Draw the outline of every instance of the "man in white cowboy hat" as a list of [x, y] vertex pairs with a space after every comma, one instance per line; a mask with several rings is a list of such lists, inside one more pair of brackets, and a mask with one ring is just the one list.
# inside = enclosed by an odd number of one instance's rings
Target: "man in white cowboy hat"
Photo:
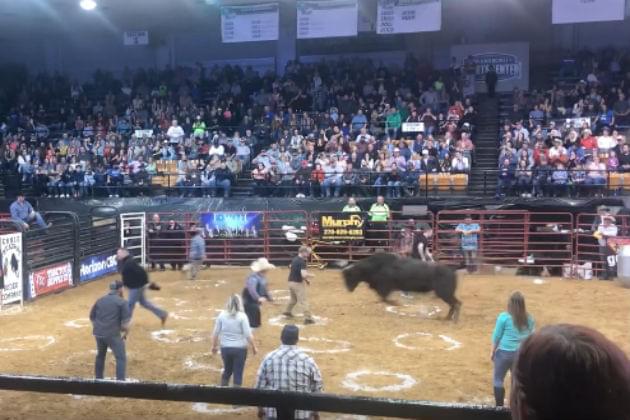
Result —
[[251, 273], [246, 280], [246, 284], [242, 294], [245, 313], [247, 314], [251, 328], [258, 328], [261, 324], [261, 314], [260, 307], [264, 301], [270, 302], [273, 300], [268, 291], [267, 286], [267, 280], [266, 275], [269, 270], [275, 269], [275, 265], [271, 264], [266, 258], [259, 258], [250, 265]]

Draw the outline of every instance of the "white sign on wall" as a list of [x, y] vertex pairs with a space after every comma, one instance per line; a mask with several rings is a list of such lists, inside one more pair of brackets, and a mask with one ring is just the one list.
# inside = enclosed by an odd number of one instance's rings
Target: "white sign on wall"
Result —
[[0, 236], [0, 260], [2, 265], [1, 269], [2, 281], [2, 304], [21, 302], [23, 301], [23, 277], [22, 254], [22, 233], [14, 233]]
[[357, 36], [358, 32], [358, 7], [357, 0], [297, 0], [297, 39]]
[[265, 4], [253, 5], [221, 6], [221, 17], [222, 39], [224, 43], [248, 42], [261, 41], [271, 41], [278, 40], [279, 36], [279, 3], [263, 3]]
[[431, 31], [439, 31], [441, 28], [442, 0], [378, 0], [377, 27], [377, 33], [382, 34], [409, 33]]
[[553, 0], [552, 5], [552, 24], [559, 24], [591, 22], [606, 21], [616, 21], [623, 20], [625, 16], [625, 6], [626, 0]]
[[129, 46], [148, 45], [149, 43], [149, 35], [148, 31], [124, 31], [124, 37], [123, 42], [125, 46]]
[[498, 76], [498, 81], [496, 89], [499, 92], [507, 92], [512, 91], [516, 86], [520, 89], [529, 89], [529, 43], [505, 43], [503, 44], [476, 44], [458, 45], [451, 47], [451, 56], [455, 58], [458, 63], [463, 63], [467, 58], [471, 57], [475, 65], [475, 91], [480, 92], [486, 92], [485, 80], [485, 76], [491, 66], [493, 66]]

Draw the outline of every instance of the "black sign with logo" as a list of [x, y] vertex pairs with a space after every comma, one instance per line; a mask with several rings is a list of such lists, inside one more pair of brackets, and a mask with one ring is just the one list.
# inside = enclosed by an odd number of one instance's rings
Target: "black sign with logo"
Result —
[[367, 217], [366, 213], [344, 213], [339, 212], [335, 213], [321, 213], [319, 218], [320, 236], [320, 240], [361, 240], [365, 238], [365, 234], [364, 230]]

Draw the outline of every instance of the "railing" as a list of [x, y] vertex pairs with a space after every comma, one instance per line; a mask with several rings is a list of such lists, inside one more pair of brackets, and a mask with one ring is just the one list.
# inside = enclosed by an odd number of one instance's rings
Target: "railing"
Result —
[[196, 402], [258, 407], [276, 407], [278, 420], [294, 420], [294, 411], [299, 409], [322, 412], [418, 419], [423, 420], [510, 420], [510, 412], [506, 409], [498, 409], [460, 404], [452, 404], [359, 397], [347, 397], [328, 394], [285, 392], [239, 388], [214, 387], [201, 385], [190, 385], [144, 382], [137, 383], [87, 380], [74, 378], [0, 375], [0, 389], [18, 391], [100, 396], [165, 401]]

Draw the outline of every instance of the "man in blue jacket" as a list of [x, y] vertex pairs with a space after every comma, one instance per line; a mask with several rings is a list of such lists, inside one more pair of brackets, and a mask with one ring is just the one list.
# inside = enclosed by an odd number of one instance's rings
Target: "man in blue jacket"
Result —
[[35, 223], [39, 227], [43, 229], [50, 227], [50, 223], [47, 224], [42, 217], [39, 212], [34, 211], [32, 205], [27, 201], [25, 199], [24, 193], [19, 192], [16, 200], [11, 204], [10, 209], [11, 218], [22, 225], [25, 230], [30, 229], [30, 224]]

